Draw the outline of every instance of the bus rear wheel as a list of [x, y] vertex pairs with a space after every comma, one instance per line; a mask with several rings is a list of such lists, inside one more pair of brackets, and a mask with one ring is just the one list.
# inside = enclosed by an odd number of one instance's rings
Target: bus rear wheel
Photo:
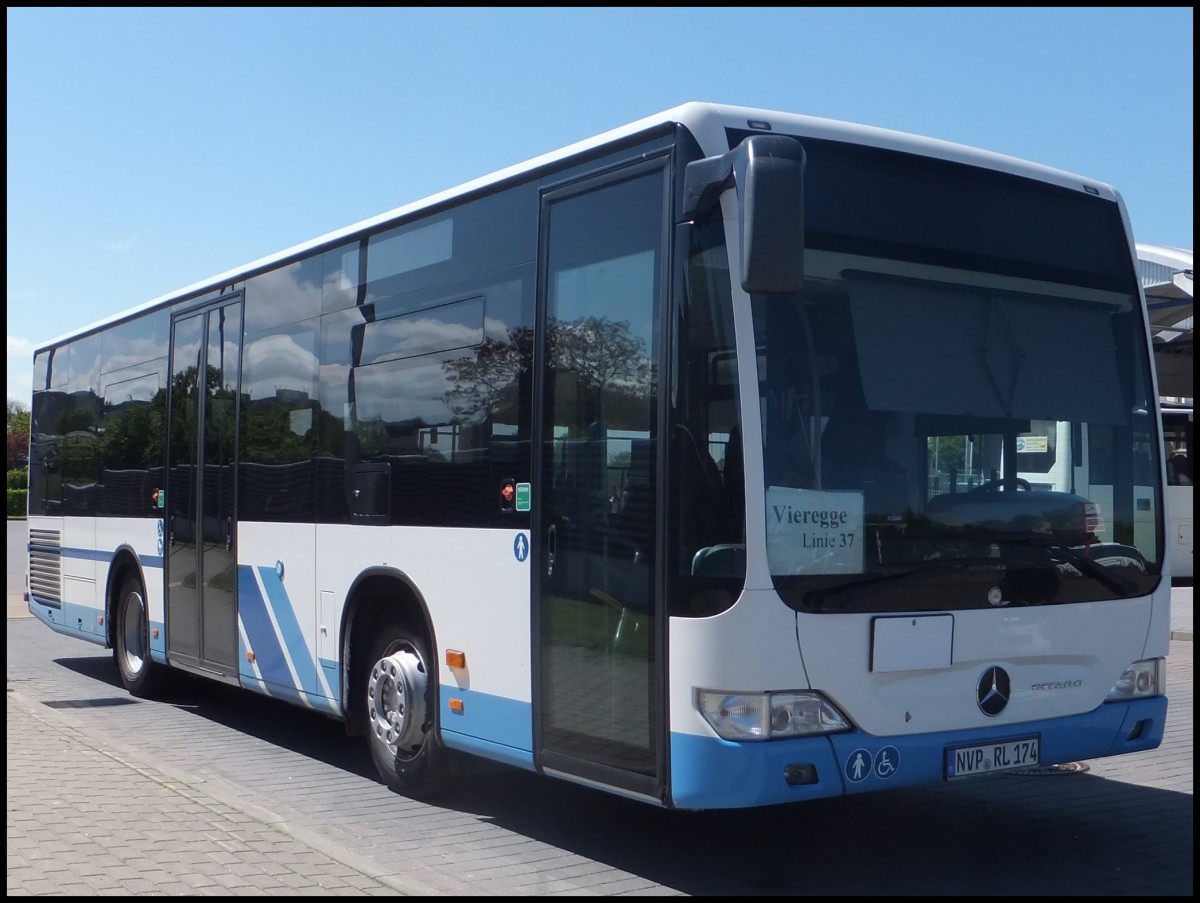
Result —
[[367, 740], [373, 761], [384, 783], [396, 792], [415, 799], [427, 799], [437, 795], [443, 786], [448, 772], [447, 756], [438, 734], [436, 712], [436, 678], [427, 641], [407, 628], [393, 623], [380, 630], [369, 659], [371, 665], [366, 687]]
[[117, 601], [117, 615], [114, 634], [114, 660], [125, 688], [135, 697], [150, 698], [162, 692], [167, 682], [166, 667], [151, 661], [148, 634], [148, 617], [144, 591], [138, 577], [130, 575], [122, 582]]

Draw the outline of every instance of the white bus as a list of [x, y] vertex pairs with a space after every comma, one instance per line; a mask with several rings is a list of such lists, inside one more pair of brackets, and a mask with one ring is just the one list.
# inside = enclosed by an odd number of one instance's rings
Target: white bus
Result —
[[[31, 612], [54, 630], [111, 648], [124, 685], [137, 697], [160, 693], [182, 671], [323, 712], [365, 738], [384, 784], [425, 799], [453, 781], [458, 763], [477, 756], [679, 810], [752, 807], [881, 790], [1151, 749], [1163, 738], [1170, 585], [1163, 578], [1163, 470], [1150, 342], [1125, 206], [1109, 185], [996, 154], [881, 129], [733, 106], [689, 103], [214, 277], [53, 341], [34, 353], [29, 519]], [[1036, 420], [1080, 424], [1107, 438], [1110, 462], [1071, 490], [1017, 489], [1016, 444]], [[1002, 471], [976, 487], [943, 478], [963, 450], [956, 436], [1002, 451]], [[1104, 539], [1138, 549], [1140, 561], [1094, 557], [1096, 497], [1103, 493]]]

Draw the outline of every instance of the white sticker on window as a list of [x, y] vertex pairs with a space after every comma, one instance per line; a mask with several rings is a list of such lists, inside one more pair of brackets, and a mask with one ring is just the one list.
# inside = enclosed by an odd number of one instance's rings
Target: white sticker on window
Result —
[[771, 486], [766, 492], [768, 557], [771, 573], [777, 575], [862, 573], [864, 569], [863, 537], [864, 523], [864, 505], [862, 492], [826, 491]]

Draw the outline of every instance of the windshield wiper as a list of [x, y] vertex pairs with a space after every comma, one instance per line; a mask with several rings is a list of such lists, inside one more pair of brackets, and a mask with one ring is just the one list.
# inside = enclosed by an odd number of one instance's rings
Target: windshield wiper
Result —
[[911, 563], [902, 569], [849, 582], [842, 582], [820, 589], [809, 590], [804, 594], [806, 602], [815, 609], [827, 611], [842, 609], [885, 586], [901, 583], [908, 578], [933, 572], [950, 573], [972, 572], [981, 576], [979, 582], [996, 582], [1003, 574], [1006, 566], [1001, 559], [983, 558], [943, 557], [939, 556]]
[[1110, 570], [1090, 557], [1080, 548], [1057, 543], [1051, 540], [1023, 538], [1015, 539], [1010, 537], [1007, 542], [1024, 544], [1044, 549], [1048, 552], [1060, 555], [1072, 566], [1084, 575], [1094, 578], [1112, 592], [1120, 596], [1127, 596], [1135, 592], [1137, 588], [1134, 582], [1123, 576]]

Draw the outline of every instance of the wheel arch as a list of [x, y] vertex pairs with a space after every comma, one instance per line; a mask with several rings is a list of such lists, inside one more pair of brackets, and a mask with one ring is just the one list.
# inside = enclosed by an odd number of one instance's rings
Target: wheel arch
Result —
[[108, 570], [105, 583], [104, 609], [105, 617], [105, 648], [115, 648], [115, 638], [114, 634], [120, 602], [119, 593], [126, 578], [131, 575], [136, 577], [140, 583], [144, 594], [148, 592], [143, 570], [136, 552], [129, 545], [121, 545], [114, 552]]
[[352, 735], [362, 735], [366, 729], [366, 712], [365, 705], [367, 671], [373, 663], [365, 660], [376, 630], [390, 619], [397, 619], [411, 629], [421, 633], [427, 642], [433, 660], [429, 663], [433, 670], [435, 719], [440, 695], [437, 658], [438, 646], [432, 619], [426, 599], [409, 576], [401, 570], [387, 567], [375, 567], [363, 571], [355, 580], [348, 591], [341, 624], [341, 656], [342, 662], [341, 701], [347, 732]]

